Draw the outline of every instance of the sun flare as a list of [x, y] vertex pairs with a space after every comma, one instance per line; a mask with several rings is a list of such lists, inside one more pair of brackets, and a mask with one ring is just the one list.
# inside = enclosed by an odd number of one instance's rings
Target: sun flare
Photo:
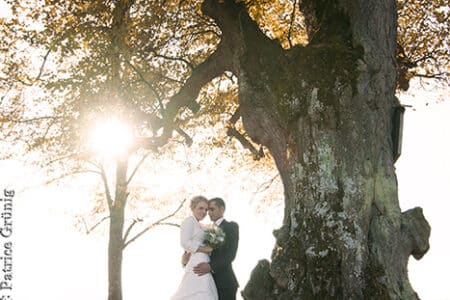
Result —
[[89, 138], [89, 148], [98, 156], [104, 158], [115, 158], [126, 153], [132, 144], [133, 134], [131, 127], [126, 123], [116, 119], [100, 120], [94, 125]]

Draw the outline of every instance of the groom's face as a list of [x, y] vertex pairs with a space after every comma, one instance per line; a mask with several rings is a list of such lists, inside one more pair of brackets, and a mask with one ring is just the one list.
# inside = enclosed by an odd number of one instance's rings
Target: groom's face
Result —
[[224, 208], [222, 207], [217, 206], [217, 205], [214, 201], [210, 201], [208, 207], [208, 213], [211, 220], [212, 221], [214, 222], [223, 217], [224, 213]]

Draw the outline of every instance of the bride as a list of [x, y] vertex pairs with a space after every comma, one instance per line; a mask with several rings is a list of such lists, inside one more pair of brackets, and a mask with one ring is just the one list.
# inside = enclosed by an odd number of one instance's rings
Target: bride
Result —
[[209, 262], [209, 254], [212, 250], [211, 247], [203, 245], [204, 231], [199, 222], [206, 216], [208, 208], [208, 200], [202, 196], [196, 196], [191, 201], [190, 207], [193, 215], [188, 217], [181, 223], [180, 234], [181, 245], [187, 252], [191, 253], [190, 258], [185, 268], [185, 272], [177, 291], [171, 300], [219, 300], [215, 283], [211, 273], [206, 274], [201, 276], [197, 275], [193, 272], [193, 268], [201, 262]]

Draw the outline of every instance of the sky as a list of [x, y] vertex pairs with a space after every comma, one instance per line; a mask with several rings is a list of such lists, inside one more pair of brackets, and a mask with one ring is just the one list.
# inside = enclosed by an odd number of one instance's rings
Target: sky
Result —
[[[38, 187], [41, 178], [37, 171], [24, 167], [17, 161], [0, 161], [0, 188], [15, 189], [13, 216], [13, 283], [14, 299], [20, 300], [43, 299], [52, 300], [105, 299], [107, 288], [107, 239], [104, 228], [88, 235], [74, 228], [75, 214], [82, 212], [87, 208], [92, 197], [88, 179], [78, 186], [62, 186]], [[422, 207], [425, 216], [432, 227], [429, 252], [419, 261], [410, 257], [409, 274], [412, 285], [423, 300], [450, 300], [450, 288], [448, 281], [450, 239], [447, 235], [450, 187], [450, 144], [448, 140], [450, 108], [450, 102], [438, 101], [435, 94], [431, 91], [411, 92], [401, 95], [402, 103], [410, 105], [405, 112], [402, 154], [396, 164], [399, 187], [400, 204], [403, 211], [418, 206]], [[257, 213], [258, 197], [254, 195], [256, 187], [267, 180], [267, 176], [242, 174], [236, 175], [227, 170], [220, 171], [221, 166], [217, 166], [216, 177], [207, 172], [205, 178], [195, 177], [196, 181], [204, 181], [203, 190], [196, 190], [195, 184], [189, 185], [188, 174], [179, 174], [177, 180], [180, 186], [184, 185], [186, 196], [201, 193], [208, 197], [220, 195], [228, 202], [227, 217], [240, 223], [241, 236], [238, 255], [233, 265], [243, 289], [251, 271], [259, 259], [269, 258], [274, 244], [271, 232], [280, 226], [282, 215], [282, 199], [274, 199], [274, 205], [262, 215]], [[135, 300], [154, 299], [168, 299], [178, 286], [183, 270], [180, 265], [181, 250], [178, 240], [178, 229], [174, 227], [160, 227], [152, 230], [127, 248], [124, 254], [123, 287], [125, 299]], [[174, 174], [167, 170], [161, 177], [170, 182]], [[445, 99], [448, 94], [442, 94], [440, 98]]]
[[448, 254], [450, 247], [450, 241], [448, 230], [450, 224], [448, 214], [450, 207], [450, 111], [449, 90], [437, 94], [433, 86], [425, 86], [425, 90], [416, 90], [403, 94], [400, 98], [404, 104], [413, 106], [406, 109], [404, 124], [402, 154], [396, 164], [396, 171], [398, 179], [400, 205], [403, 211], [418, 206], [422, 207], [424, 215], [431, 226], [430, 247], [429, 251], [421, 260], [417, 261], [410, 256], [409, 273], [411, 284], [423, 300], [450, 300], [450, 287], [448, 283], [448, 271], [450, 267], [450, 258]]

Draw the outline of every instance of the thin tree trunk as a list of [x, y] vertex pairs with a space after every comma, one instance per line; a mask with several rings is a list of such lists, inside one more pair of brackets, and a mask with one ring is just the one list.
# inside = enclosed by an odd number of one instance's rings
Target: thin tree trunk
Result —
[[[124, 243], [123, 236], [123, 232], [125, 208], [128, 195], [127, 188], [127, 170], [128, 166], [127, 157], [124, 155], [117, 159], [116, 171], [115, 194], [114, 200], [110, 208], [110, 220], [108, 252], [108, 300], [122, 300], [122, 264]], [[134, 0], [126, 0], [122, 1], [117, 1], [114, 6], [110, 35], [110, 48], [108, 53], [111, 72], [109, 80], [111, 84], [110, 90], [111, 94], [107, 100], [109, 105], [115, 106], [116, 110], [120, 114], [126, 105], [127, 96], [124, 92], [122, 78], [121, 64], [123, 63], [120, 57], [120, 53], [126, 53], [127, 48], [124, 33], [128, 31], [123, 29], [126, 27], [130, 12], [130, 8], [134, 4]]]
[[116, 174], [116, 185], [115, 198], [110, 210], [111, 218], [110, 216], [109, 236], [110, 238], [108, 246], [108, 300], [122, 300], [122, 263], [124, 242], [123, 237], [124, 216], [125, 210], [125, 206], [128, 194], [127, 191], [127, 182], [126, 178], [127, 166], [127, 160], [122, 158], [117, 161]]

